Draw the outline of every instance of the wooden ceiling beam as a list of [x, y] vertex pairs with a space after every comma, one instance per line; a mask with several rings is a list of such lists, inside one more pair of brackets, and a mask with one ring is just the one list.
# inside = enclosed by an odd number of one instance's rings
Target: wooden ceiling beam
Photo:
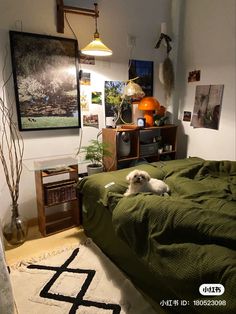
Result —
[[62, 0], [56, 0], [57, 8], [57, 32], [60, 33], [64, 33], [64, 14], [67, 13], [77, 14], [89, 16], [93, 17], [97, 17], [99, 16], [99, 12], [97, 7], [97, 3], [94, 3], [95, 8], [94, 10], [85, 8], [81, 8], [77, 7], [69, 6], [64, 5], [64, 1]]

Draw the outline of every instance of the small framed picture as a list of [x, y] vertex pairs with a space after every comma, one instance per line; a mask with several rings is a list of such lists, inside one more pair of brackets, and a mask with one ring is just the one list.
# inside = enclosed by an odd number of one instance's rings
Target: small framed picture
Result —
[[191, 120], [191, 112], [189, 111], [184, 111], [183, 120], [184, 121], [190, 122]]
[[137, 118], [137, 124], [139, 127], [143, 127], [143, 129], [146, 125], [146, 119], [144, 118]]

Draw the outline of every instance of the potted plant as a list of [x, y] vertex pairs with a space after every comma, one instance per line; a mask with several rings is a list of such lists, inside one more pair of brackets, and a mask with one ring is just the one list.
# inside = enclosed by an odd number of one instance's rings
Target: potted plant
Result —
[[81, 152], [86, 154], [85, 155], [85, 160], [89, 160], [91, 163], [87, 165], [88, 176], [89, 175], [96, 173], [102, 172], [104, 167], [103, 164], [103, 157], [106, 156], [111, 156], [111, 153], [108, 148], [109, 146], [108, 144], [100, 141], [96, 139], [97, 140], [92, 140], [90, 141], [90, 145], [83, 147]]

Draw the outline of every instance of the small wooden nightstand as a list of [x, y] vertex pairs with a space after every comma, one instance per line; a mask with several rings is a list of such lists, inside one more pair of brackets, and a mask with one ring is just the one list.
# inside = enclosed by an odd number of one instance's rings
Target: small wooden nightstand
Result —
[[45, 236], [80, 224], [79, 202], [76, 190], [76, 186], [78, 179], [78, 165], [77, 160], [70, 157], [64, 158], [35, 162], [35, 178], [37, 202], [38, 216], [39, 229], [42, 235]]

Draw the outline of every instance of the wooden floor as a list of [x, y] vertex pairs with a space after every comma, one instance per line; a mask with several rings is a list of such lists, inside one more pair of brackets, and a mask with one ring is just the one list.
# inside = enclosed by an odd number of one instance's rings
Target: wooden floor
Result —
[[38, 230], [38, 226], [34, 226], [29, 228], [29, 230], [26, 242], [19, 246], [10, 246], [9, 244], [5, 243], [6, 256], [7, 262], [9, 266], [18, 262], [22, 260], [27, 260], [27, 258], [40, 256], [43, 253], [47, 252], [68, 246], [79, 243], [85, 240], [86, 236], [84, 234], [82, 227], [75, 227], [43, 238]]

